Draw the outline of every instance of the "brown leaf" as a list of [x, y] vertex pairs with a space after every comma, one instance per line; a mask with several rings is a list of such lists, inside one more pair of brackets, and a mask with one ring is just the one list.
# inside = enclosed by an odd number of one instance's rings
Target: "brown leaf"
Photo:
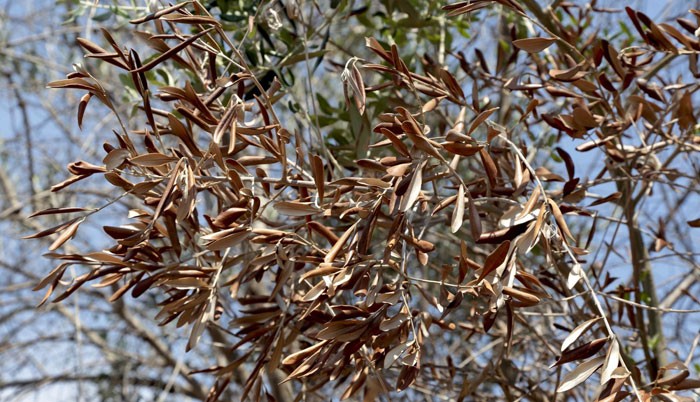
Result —
[[573, 161], [571, 157], [566, 151], [559, 147], [556, 147], [555, 149], [559, 156], [564, 160], [569, 179], [573, 179], [575, 175], [575, 166]]
[[396, 388], [397, 392], [403, 391], [404, 390], [414, 383], [420, 371], [418, 367], [406, 365], [401, 369], [397, 382]]
[[360, 221], [358, 221], [347, 229], [335, 243], [329, 251], [324, 258], [324, 263], [331, 263], [335, 260], [339, 253], [342, 248], [349, 238], [352, 233], [354, 233], [356, 228]]
[[514, 40], [513, 43], [514, 46], [529, 53], [535, 53], [540, 52], [544, 50], [553, 44], [557, 39], [555, 38], [548, 38], [538, 37], [536, 38], [530, 38]]
[[622, 197], [622, 193], [620, 192], [615, 192], [603, 198], [596, 200], [589, 205], [589, 207], [595, 206], [620, 199]]
[[190, 15], [173, 13], [171, 14], [164, 15], [159, 19], [176, 23], [191, 24], [205, 24], [209, 25], [220, 26], [220, 22], [215, 19], [211, 17], [198, 15]]
[[205, 247], [209, 250], [216, 251], [232, 247], [242, 242], [248, 235], [250, 228], [242, 228], [238, 228], [228, 229], [205, 236], [201, 236], [203, 240], [214, 240], [210, 243]]
[[77, 212], [90, 211], [94, 210], [89, 208], [73, 207], [65, 207], [63, 208], [50, 208], [43, 210], [35, 212], [28, 216], [28, 218], [31, 218], [44, 215], [59, 214], [64, 214]]
[[588, 358], [600, 351], [607, 341], [607, 338], [599, 338], [573, 349], [564, 351], [559, 358], [550, 368], [558, 366], [562, 364], [577, 360], [580, 360]]
[[472, 237], [475, 241], [481, 237], [482, 231], [482, 225], [476, 205], [469, 191], [467, 191], [467, 196], [469, 204], [470, 224], [470, 230]]
[[453, 211], [450, 228], [452, 233], [455, 233], [461, 228], [463, 221], [464, 214], [465, 196], [464, 188], [461, 184], [458, 189], [457, 197], [455, 203], [455, 207]]
[[601, 356], [585, 362], [564, 376], [557, 390], [557, 393], [568, 391], [584, 381], [594, 373], [604, 362], [605, 358]]
[[365, 332], [367, 323], [361, 320], [353, 319], [349, 319], [347, 320], [335, 321], [325, 325], [323, 329], [317, 334], [317, 338], [324, 340], [333, 340], [339, 342], [350, 342], [356, 340]]
[[503, 293], [516, 299], [524, 303], [528, 306], [533, 306], [540, 302], [540, 298], [526, 289], [521, 289], [505, 286], [502, 291]]
[[279, 213], [283, 215], [296, 216], [307, 216], [315, 214], [323, 211], [310, 202], [289, 201], [283, 201], [275, 204], [274, 207]]
[[126, 160], [131, 153], [126, 149], [121, 148], [117, 148], [112, 150], [107, 154], [103, 160], [106, 170], [110, 171], [115, 169], [122, 165]]
[[560, 229], [564, 235], [573, 240], [575, 239], [571, 233], [566, 222], [563, 217], [563, 215], [558, 205], [552, 199], [548, 199], [551, 209], [553, 215], [554, 215], [557, 225]]
[[470, 156], [474, 155], [480, 151], [484, 146], [466, 144], [458, 142], [446, 142], [441, 144], [444, 148], [446, 150], [451, 153], [463, 156]]
[[399, 208], [400, 211], [404, 212], [412, 208], [413, 205], [417, 199], [421, 191], [422, 185], [422, 171], [425, 161], [416, 168], [411, 179], [407, 192], [403, 196]]
[[77, 117], [79, 128], [82, 129], [82, 124], [85, 111], [88, 103], [92, 96], [92, 93], [87, 93], [80, 99], [78, 107], [78, 115]]
[[502, 243], [493, 251], [488, 255], [484, 263], [483, 269], [477, 281], [477, 283], [482, 281], [487, 275], [494, 271], [506, 260], [510, 246], [511, 241], [507, 240]]
[[322, 159], [317, 155], [311, 155], [311, 164], [314, 182], [315, 182], [318, 193], [319, 203], [323, 202], [325, 190], [325, 175], [323, 163]]
[[492, 114], [497, 110], [500, 108], [498, 107], [493, 107], [495, 108], [488, 109], [481, 112], [474, 120], [470, 126], [469, 131], [468, 129], [467, 135], [471, 135], [476, 129], [476, 128], [484, 122]]
[[129, 71], [132, 73], [138, 73], [148, 71], [156, 66], [174, 55], [194, 42], [201, 37], [211, 32], [215, 28], [210, 28], [189, 37], [177, 45], [173, 47], [168, 50], [139, 68]]
[[479, 151], [485, 171], [490, 184], [493, 187], [497, 185], [498, 173], [498, 169], [496, 163], [485, 148], [483, 148]]
[[572, 344], [589, 328], [601, 318], [599, 317], [592, 319], [587, 321], [579, 325], [573, 330], [571, 332], [565, 339], [562, 343], [561, 350], [562, 352]]
[[49, 250], [54, 251], [74, 236], [79, 226], [85, 219], [84, 217], [79, 218], [73, 223], [64, 230], [62, 232], [60, 236], [50, 245]]
[[298, 352], [296, 352], [286, 357], [282, 362], [283, 365], [291, 365], [295, 366], [299, 364], [301, 360], [313, 354], [324, 346], [329, 342], [327, 341], [323, 341], [310, 346], [309, 347]]
[[71, 226], [76, 222], [85, 218], [78, 217], [48, 229], [43, 230], [34, 234], [22, 237], [22, 239], [27, 239], [40, 238], [48, 236], [52, 234], [60, 232]]
[[144, 167], [153, 167], [160, 166], [177, 161], [179, 159], [176, 157], [170, 156], [159, 153], [148, 153], [140, 155], [133, 158], [129, 159], [130, 162], [136, 165]]

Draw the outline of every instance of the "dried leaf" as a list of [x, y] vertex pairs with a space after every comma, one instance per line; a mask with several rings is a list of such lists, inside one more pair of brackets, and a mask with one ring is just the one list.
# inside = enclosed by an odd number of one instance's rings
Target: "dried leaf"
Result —
[[404, 353], [412, 344], [412, 342], [403, 342], [389, 350], [386, 354], [384, 358], [384, 362], [383, 366], [385, 370], [391, 367]]
[[400, 313], [390, 318], [381, 322], [379, 327], [381, 331], [385, 331], [385, 332], [393, 330], [400, 327], [403, 323], [407, 321], [411, 317], [407, 314], [403, 313]]
[[603, 363], [605, 358], [603, 357], [597, 357], [583, 363], [564, 376], [558, 389], [557, 388], [557, 393], [565, 392], [573, 388], [584, 381], [594, 373]]
[[570, 239], [574, 240], [574, 237], [571, 233], [566, 222], [563, 217], [563, 215], [558, 205], [552, 199], [548, 199], [551, 209], [553, 215], [554, 215], [557, 225], [560, 229], [562, 233]]
[[90, 211], [94, 210], [89, 208], [73, 207], [65, 207], [63, 208], [50, 208], [33, 213], [27, 217], [31, 218], [44, 215], [60, 214], [64, 214], [77, 212]]
[[622, 197], [622, 193], [620, 192], [615, 192], [603, 198], [596, 200], [589, 205], [589, 207], [595, 206], [620, 199]]
[[613, 339], [608, 349], [603, 367], [601, 374], [601, 385], [607, 383], [612, 377], [613, 372], [618, 366], [620, 358], [619, 343], [618, 345], [617, 339]]
[[463, 222], [464, 213], [465, 197], [464, 187], [459, 184], [457, 197], [455, 203], [455, 207], [453, 211], [451, 222], [451, 232], [456, 233], [460, 229]]
[[404, 212], [412, 208], [419, 195], [421, 191], [422, 185], [422, 171], [425, 161], [416, 168], [411, 179], [407, 192], [404, 195], [401, 201], [399, 208], [400, 211]]
[[170, 156], [159, 153], [145, 153], [147, 154], [142, 154], [128, 160], [133, 164], [144, 167], [152, 167], [161, 166], [169, 163], [175, 162], [179, 159], [176, 157]]
[[550, 368], [558, 366], [562, 364], [577, 360], [585, 359], [590, 357], [597, 353], [604, 346], [607, 341], [607, 338], [599, 338], [573, 349], [564, 351], [560, 357]]
[[132, 73], [138, 73], [148, 71], [155, 67], [159, 64], [171, 57], [175, 55], [180, 51], [190, 45], [198, 39], [212, 31], [215, 28], [210, 28], [189, 37], [177, 45], [173, 47], [168, 50], [139, 68], [129, 71]]
[[358, 221], [347, 229], [339, 239], [335, 243], [329, 251], [324, 258], [324, 263], [331, 263], [335, 260], [339, 253], [342, 248], [349, 238], [351, 234], [355, 232], [356, 228], [360, 221]]
[[121, 148], [117, 148], [112, 150], [107, 154], [103, 160], [105, 167], [107, 171], [111, 171], [117, 168], [124, 163], [131, 153], [126, 149]]
[[512, 41], [514, 46], [529, 53], [535, 53], [540, 52], [546, 49], [553, 44], [556, 40], [556, 38], [548, 38], [538, 37], [536, 38], [529, 38], [516, 40]]
[[209, 250], [216, 251], [225, 249], [231, 247], [233, 247], [243, 241], [248, 235], [251, 229], [247, 228], [235, 228], [218, 232], [202, 237], [205, 240], [214, 240], [205, 247]]
[[54, 251], [74, 236], [79, 226], [86, 218], [79, 218], [63, 231], [60, 235], [49, 247], [49, 251]]
[[79, 128], [82, 129], [82, 124], [84, 115], [87, 105], [92, 97], [92, 93], [87, 93], [80, 99], [78, 107], [78, 113], [77, 117]]
[[290, 202], [284, 201], [275, 204], [274, 207], [280, 214], [292, 216], [307, 216], [315, 214], [323, 211], [310, 202], [306, 202], [292, 201]]
[[562, 343], [561, 350], [562, 352], [566, 349], [572, 344], [589, 328], [601, 318], [597, 317], [587, 321], [579, 325], [573, 330], [571, 332], [565, 339]]
[[567, 278], [567, 288], [569, 289], [573, 289], [573, 288], [580, 280], [583, 274], [583, 272], [581, 266], [578, 262], [575, 262], [570, 271]]
[[497, 110], [500, 108], [498, 107], [493, 107], [495, 108], [488, 109], [481, 112], [475, 119], [470, 126], [469, 131], [468, 129], [467, 135], [471, 135], [476, 129], [480, 125], [492, 114]]
[[496, 270], [506, 259], [510, 246], [510, 241], [506, 240], [506, 241], [502, 243], [492, 252], [488, 255], [484, 264], [483, 270], [478, 279], [477, 282], [481, 282], [488, 274]]

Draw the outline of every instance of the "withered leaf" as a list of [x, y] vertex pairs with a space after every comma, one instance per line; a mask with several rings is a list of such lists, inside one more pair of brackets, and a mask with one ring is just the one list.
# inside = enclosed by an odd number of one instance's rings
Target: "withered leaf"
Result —
[[483, 270], [478, 278], [477, 282], [481, 282], [486, 276], [497, 269], [506, 259], [510, 246], [511, 241], [507, 240], [502, 243], [493, 251], [488, 255], [484, 263]]
[[365, 332], [367, 324], [364, 321], [355, 319], [349, 319], [347, 320], [335, 321], [325, 325], [324, 327], [317, 335], [318, 339], [329, 340], [333, 340], [341, 342], [349, 342], [357, 339]]
[[286, 357], [282, 362], [283, 365], [296, 365], [303, 359], [313, 354], [317, 351], [325, 346], [329, 341], [323, 341], [312, 345], [307, 348], [300, 351], [294, 353]]
[[589, 207], [595, 206], [620, 199], [622, 197], [622, 193], [620, 192], [615, 192], [603, 198], [596, 200], [589, 205]]
[[126, 149], [121, 148], [117, 148], [112, 150], [107, 154], [103, 160], [106, 170], [110, 171], [115, 169], [124, 163], [131, 153]]
[[451, 153], [463, 156], [470, 156], [474, 155], [480, 151], [484, 146], [466, 144], [459, 142], [446, 142], [441, 144], [444, 148], [446, 150]]
[[274, 207], [280, 214], [292, 216], [307, 216], [315, 214], [323, 211], [310, 202], [288, 201], [282, 201], [275, 204]]
[[600, 357], [594, 358], [583, 363], [567, 374], [563, 377], [560, 385], [557, 391], [559, 393], [568, 391], [584, 381], [589, 377], [603, 364], [605, 357]]
[[493, 107], [495, 108], [488, 109], [481, 112], [474, 120], [470, 126], [469, 131], [468, 129], [467, 135], [471, 135], [476, 129], [480, 125], [490, 117], [490, 115], [494, 113], [495, 111], [499, 109], [499, 107]]
[[385, 370], [392, 366], [403, 354], [408, 348], [408, 347], [412, 345], [412, 342], [402, 342], [388, 351], [384, 358], [384, 362], [383, 366]]
[[220, 22], [213, 18], [205, 16], [197, 15], [192, 15], [172, 13], [171, 14], [163, 15], [160, 19], [173, 22], [187, 24], [203, 24], [219, 26], [221, 25]]
[[324, 263], [329, 263], [334, 262], [340, 251], [349, 238], [352, 233], [354, 233], [356, 228], [360, 221], [358, 221], [347, 229], [339, 239], [335, 243], [329, 251], [324, 258]]
[[148, 71], [190, 45], [198, 39], [212, 31], [215, 28], [210, 28], [200, 32], [189, 37], [188, 38], [152, 60], [140, 67], [131, 71], [131, 73], [138, 73]]
[[601, 373], [601, 384], [607, 383], [612, 377], [613, 373], [618, 366], [620, 360], [620, 356], [619, 345], [617, 339], [613, 338], [607, 351], [605, 361]]
[[539, 303], [540, 298], [528, 290], [526, 289], [521, 289], [505, 286], [502, 291], [503, 293], [516, 299], [524, 303], [528, 306], [533, 306]]
[[596, 318], [586, 321], [577, 326], [565, 339], [562, 343], [561, 350], [562, 352], [566, 349], [572, 344], [588, 329], [600, 319], [600, 317], [596, 317]]
[[83, 129], [82, 128], [83, 119], [86, 108], [92, 96], [92, 93], [87, 93], [80, 99], [78, 107], [78, 113], [77, 117], [79, 128]]
[[388, 319], [381, 322], [379, 328], [383, 331], [390, 331], [394, 329], [398, 328], [410, 318], [408, 314], [400, 313]]
[[529, 53], [535, 53], [540, 52], [546, 49], [553, 44], [556, 40], [556, 38], [550, 38], [538, 37], [536, 38], [530, 38], [514, 40], [513, 43], [514, 46]]
[[177, 161], [179, 159], [176, 157], [170, 156], [159, 153], [145, 153], [147, 154], [142, 154], [128, 160], [132, 163], [139, 166], [148, 167], [153, 167], [165, 165], [165, 164]]
[[585, 359], [590, 357], [597, 353], [604, 346], [607, 341], [607, 338], [599, 338], [584, 344], [576, 348], [569, 350], [564, 351], [557, 361], [552, 365], [551, 364], [550, 368], [558, 366], [562, 364], [577, 360]]
[[201, 237], [205, 240], [211, 240], [211, 243], [207, 244], [206, 248], [209, 250], [216, 251], [225, 249], [237, 245], [245, 239], [250, 231], [250, 228], [238, 228], [228, 229]]
[[61, 232], [60, 236], [49, 246], [49, 251], [53, 251], [61, 246], [75, 235], [79, 226], [85, 219], [84, 217], [79, 218], [73, 223]]
[[44, 215], [57, 214], [64, 214], [77, 212], [90, 211], [94, 210], [89, 208], [73, 207], [64, 207], [62, 208], [50, 208], [35, 212], [28, 216], [28, 218], [31, 218]]
[[464, 213], [465, 197], [464, 187], [461, 184], [458, 188], [458, 192], [457, 197], [455, 201], [455, 207], [453, 211], [450, 228], [452, 233], [456, 233], [460, 229], [463, 222]]
[[423, 182], [422, 179], [422, 169], [426, 162], [422, 162], [414, 171], [407, 191], [404, 195], [401, 201], [399, 208], [400, 211], [404, 212], [412, 208], [419, 195], [420, 194]]
[[56, 233], [60, 232], [73, 225], [74, 223], [83, 219], [82, 217], [78, 217], [48, 229], [43, 230], [34, 234], [22, 237], [22, 239], [28, 239], [41, 238]]
[[557, 225], [560, 229], [564, 235], [573, 240], [574, 240], [574, 237], [570, 231], [567, 224], [563, 217], [563, 215], [558, 205], [552, 199], [548, 199], [551, 210], [555, 218]]

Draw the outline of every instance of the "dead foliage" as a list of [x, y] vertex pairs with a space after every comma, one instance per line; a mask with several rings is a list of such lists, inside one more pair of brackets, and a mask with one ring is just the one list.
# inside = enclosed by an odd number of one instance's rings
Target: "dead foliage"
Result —
[[[472, 394], [485, 382], [498, 385], [510, 399], [525, 395], [544, 401], [548, 391], [573, 392], [596, 371], [597, 400], [620, 400], [631, 394], [647, 401], [652, 396], [681, 400], [674, 392], [698, 387], [684, 364], [663, 362], [663, 333], [653, 333], [654, 317], [637, 291], [633, 304], [609, 303], [606, 293], [630, 300], [630, 290], [609, 291], [607, 280], [587, 265], [587, 242], [583, 231], [570, 225], [572, 217], [592, 217], [600, 204], [617, 203], [626, 208], [658, 178], [675, 174], [655, 155], [664, 147], [679, 153], [697, 151], [695, 84], [656, 85], [654, 75], [668, 57], [686, 57], [696, 78], [698, 38], [681, 31], [697, 29], [696, 23], [656, 24], [643, 13], [627, 8], [627, 14], [645, 46], [624, 50], [559, 21], [541, 22], [528, 1], [467, 1], [443, 7], [445, 17], [488, 15], [493, 6], [547, 30], [539, 37], [512, 29], [509, 49], [499, 48], [494, 62], [478, 55], [478, 68], [461, 53], [453, 54], [463, 68], [458, 74], [432, 60], [422, 59], [422, 71], [407, 62], [402, 48], [367, 37], [368, 59], [349, 59], [340, 76], [348, 108], [371, 124], [366, 152], [354, 160], [334, 160], [333, 150], [287, 124], [278, 107], [286, 95], [279, 81], [264, 87], [219, 22], [197, 2], [185, 2], [131, 21], [154, 53], [140, 55], [104, 34], [107, 49], [84, 38], [78, 41], [88, 57], [111, 64], [116, 70], [128, 73], [139, 96], [140, 130], [115, 129], [99, 165], [79, 161], [69, 165], [70, 178], [52, 188], [54, 192], [92, 176], [100, 176], [141, 207], [130, 210], [120, 226], [104, 226], [113, 246], [99, 251], [71, 255], [58, 251], [96, 211], [70, 207], [41, 211], [36, 215], [72, 213], [78, 216], [29, 237], [54, 236], [49, 255], [61, 263], [35, 289], [48, 289], [42, 302], [63, 300], [82, 286], [117, 286], [111, 300], [154, 292], [160, 296], [158, 324], [189, 327], [188, 350], [196, 347], [209, 327], [221, 328], [235, 357], [225, 364], [201, 370], [217, 376], [209, 398], [215, 401], [239, 369], [245, 368], [242, 396], [257, 399], [269, 394], [268, 387], [289, 385], [310, 395], [330, 383], [343, 385], [341, 399], [362, 395], [365, 400], [410, 388], [415, 392], [445, 384], [446, 396], [462, 399]], [[537, 123], [577, 141], [579, 152], [595, 151], [607, 161], [605, 174], [619, 184], [618, 191], [591, 199], [592, 180], [582, 176], [570, 149], [554, 148], [567, 177], [530, 163], [526, 131]], [[72, 74], [48, 86], [86, 92], [78, 107], [78, 124], [96, 101], [117, 114], [114, 97], [86, 67], [78, 66]], [[554, 367], [572, 367], [567, 373], [529, 382], [505, 370], [534, 332], [539, 337], [541, 358]], [[566, 300], [577, 298], [574, 327], [558, 340], [550, 325], [528, 324], [528, 313], [565, 313]], [[488, 363], [473, 371], [468, 363], [481, 358], [460, 352], [462, 363], [439, 351], [450, 343], [478, 339], [474, 344], [496, 349]], [[163, 66], [180, 69], [188, 79], [177, 86], [158, 85], [148, 72]], [[527, 103], [517, 110], [483, 101], [481, 91], [507, 93]], [[614, 325], [643, 326], [651, 326], [640, 346], [630, 346]], [[639, 148], [625, 144], [629, 127], [645, 130], [655, 141]], [[84, 266], [85, 272], [64, 286], [67, 265]], [[647, 184], [637, 193], [619, 177], [632, 174]], [[526, 77], [508, 75], [514, 63], [526, 63], [532, 72]], [[370, 97], [395, 97], [393, 105], [377, 111]], [[265, 384], [267, 373], [283, 372], [284, 384]], [[643, 276], [637, 274], [631, 287], [650, 292]], [[565, 13], [593, 13], [557, 1]], [[669, 245], [660, 229], [657, 250]], [[685, 375], [670, 378], [664, 375], [671, 369]], [[638, 365], [635, 347], [647, 357]]]

